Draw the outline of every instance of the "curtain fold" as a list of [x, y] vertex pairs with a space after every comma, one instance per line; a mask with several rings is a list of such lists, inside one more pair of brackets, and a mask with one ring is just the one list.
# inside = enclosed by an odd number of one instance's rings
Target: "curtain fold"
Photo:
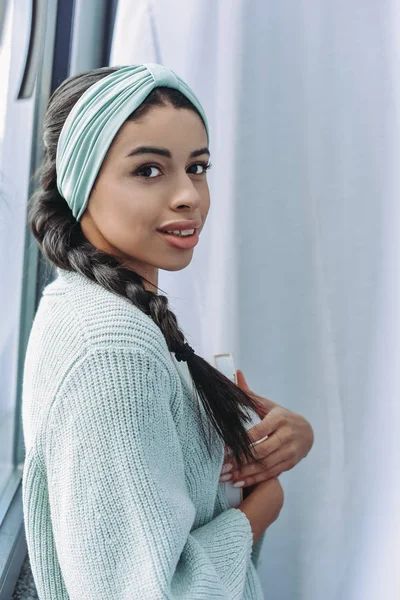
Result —
[[399, 596], [400, 582], [396, 560], [400, 526], [399, 441], [399, 277], [397, 271], [399, 251], [399, 121], [400, 91], [398, 82], [399, 16], [394, 0], [377, 3], [372, 0], [325, 2], [272, 2], [236, 0], [141, 1], [132, 8], [130, 0], [119, 0], [111, 64], [160, 61], [178, 72], [195, 90], [208, 113], [211, 135], [210, 212], [190, 267], [178, 273], [160, 272], [159, 285], [166, 292], [189, 341], [208, 361], [217, 352], [231, 352], [254, 390], [307, 417], [315, 430], [315, 444], [308, 458], [280, 478], [285, 489], [285, 506], [277, 522], [268, 530], [261, 558], [260, 574], [266, 598], [277, 600], [367, 600], [378, 597], [393, 600]]

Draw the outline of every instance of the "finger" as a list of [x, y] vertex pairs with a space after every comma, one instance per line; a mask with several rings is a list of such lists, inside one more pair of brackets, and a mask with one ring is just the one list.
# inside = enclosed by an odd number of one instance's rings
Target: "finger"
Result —
[[289, 463], [285, 461], [280, 463], [276, 465], [271, 469], [267, 471], [261, 472], [251, 476], [247, 477], [242, 477], [240, 481], [244, 481], [244, 485], [240, 487], [246, 487], [254, 485], [263, 481], [266, 481], [277, 477], [285, 471], [288, 471], [290, 468]]
[[252, 486], [263, 481], [265, 481], [271, 477], [267, 476], [265, 472], [262, 472], [257, 474], [250, 477], [244, 478], [243, 477], [240, 481], [244, 482], [242, 483], [244, 484], [239, 487], [247, 487]]
[[[253, 447], [253, 454], [257, 460], [261, 460], [265, 465], [265, 460], [275, 452], [282, 449], [279, 439], [275, 436], [272, 436], [266, 440], [258, 445]], [[229, 455], [225, 457], [222, 467], [223, 468], [229, 465], [231, 466], [230, 472], [237, 471], [239, 470], [239, 466], [237, 462], [233, 456]], [[247, 459], [246, 457], [242, 456], [243, 463], [242, 470], [248, 466], [257, 465], [252, 459]]]
[[[283, 448], [287, 446], [286, 440], [290, 441], [290, 432], [288, 428], [282, 427], [280, 429], [263, 441], [253, 446], [252, 451], [256, 459], [262, 460], [280, 448]], [[238, 465], [233, 455], [228, 453], [229, 448], [225, 446], [225, 453], [223, 465], [232, 464], [234, 469], [238, 469]], [[247, 458], [242, 455], [243, 465], [252, 463], [253, 461]]]
[[262, 460], [262, 465], [260, 465], [255, 462], [250, 463], [246, 465], [241, 469], [236, 469], [229, 471], [232, 475], [232, 480], [240, 480], [246, 477], [250, 477], [262, 472], [264, 473], [268, 471], [278, 464], [288, 459], [287, 458], [284, 450], [280, 449], [274, 452], [267, 457]]
[[265, 439], [271, 435], [272, 433], [271, 429], [265, 418], [258, 423], [247, 430], [249, 439], [251, 443], [256, 445], [259, 440]]
[[276, 451], [283, 447], [280, 438], [275, 434], [273, 434], [266, 439], [258, 444], [254, 445], [252, 449], [253, 454], [257, 459], [262, 460]]
[[230, 460], [231, 455], [232, 457], [232, 452], [230, 448], [226, 446], [225, 445], [224, 454], [224, 463], [226, 460]]
[[290, 433], [289, 428], [281, 425], [281, 421], [280, 417], [277, 413], [272, 410], [272, 411], [265, 415], [259, 423], [248, 429], [248, 434], [251, 442], [255, 442], [260, 439], [266, 436], [270, 436], [277, 431], [283, 444], [286, 439]]
[[[262, 445], [258, 448], [257, 439], [253, 443], [255, 448], [257, 448], [257, 451], [265, 449], [266, 445], [270, 445], [270, 447], [276, 448], [276, 446], [284, 446], [288, 444], [293, 442], [292, 429], [288, 426], [270, 427], [270, 428], [266, 425], [263, 429], [263, 431], [267, 431], [274, 430], [266, 437], [271, 441], [267, 442], [266, 440], [262, 441]], [[267, 415], [264, 419], [259, 425], [263, 424], [267, 420], [269, 415]], [[257, 437], [252, 435], [249, 437]]]
[[293, 467], [290, 461], [286, 460], [276, 465], [265, 473], [267, 475], [267, 479], [270, 479], [280, 475], [281, 474], [286, 471], [290, 471]]

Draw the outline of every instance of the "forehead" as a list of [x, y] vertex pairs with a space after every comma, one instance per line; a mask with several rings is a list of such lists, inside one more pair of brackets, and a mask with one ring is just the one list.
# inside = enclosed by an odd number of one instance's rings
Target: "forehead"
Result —
[[162, 145], [170, 149], [177, 148], [186, 148], [191, 151], [198, 147], [207, 146], [207, 133], [203, 121], [198, 113], [188, 109], [177, 109], [169, 105], [161, 107], [153, 107], [140, 119], [132, 121], [128, 120], [123, 124], [114, 140], [111, 148], [118, 152], [132, 149], [134, 145]]

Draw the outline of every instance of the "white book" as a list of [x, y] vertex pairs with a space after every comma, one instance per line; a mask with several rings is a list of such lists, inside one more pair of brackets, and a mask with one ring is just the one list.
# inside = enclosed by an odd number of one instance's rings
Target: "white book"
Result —
[[[237, 376], [232, 354], [230, 353], [226, 353], [222, 354], [214, 354], [214, 364], [216, 368], [234, 383], [237, 384]], [[232, 481], [220, 483], [223, 487], [228, 502], [231, 507], [237, 507], [243, 500], [243, 488], [234, 488], [232, 483]], [[245, 425], [247, 430], [249, 429], [261, 421], [261, 420], [257, 413], [248, 409], [248, 413], [251, 417], [251, 421]], [[267, 439], [268, 436], [262, 439]]]

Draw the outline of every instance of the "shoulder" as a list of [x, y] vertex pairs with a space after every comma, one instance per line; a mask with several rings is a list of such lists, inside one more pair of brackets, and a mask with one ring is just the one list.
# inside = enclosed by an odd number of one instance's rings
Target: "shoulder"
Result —
[[[178, 375], [171, 352], [161, 331], [151, 318], [126, 299], [116, 296], [95, 283], [78, 274], [66, 272], [44, 288], [30, 333], [24, 364], [23, 390], [25, 414], [30, 414], [30, 410], [40, 406], [41, 411], [52, 402], [61, 386], [70, 378], [73, 372], [88, 371], [90, 361], [93, 370], [102, 356], [107, 358], [108, 369], [119, 369], [119, 365], [129, 357], [140, 357], [145, 355], [156, 368], [167, 373], [174, 387], [178, 386], [177, 379]], [[135, 376], [140, 376], [139, 365], [144, 365], [144, 361], [135, 360]], [[101, 375], [106, 382], [107, 369]]]
[[134, 463], [138, 455], [146, 445], [153, 447], [153, 443], [160, 443], [163, 438], [175, 438], [183, 416], [182, 395], [176, 379], [172, 377], [172, 371], [145, 351], [121, 347], [97, 347], [87, 353], [76, 362], [59, 382], [59, 385], [44, 414], [39, 433], [36, 437], [36, 452], [43, 471], [55, 468], [54, 457], [65, 450], [65, 439], [79, 461], [83, 458], [88, 459], [89, 469], [96, 462], [99, 470], [99, 454], [104, 465], [106, 451], [111, 452], [109, 465], [121, 466], [118, 461], [128, 458]]
[[80, 349], [80, 354], [103, 348], [119, 347], [146, 352], [160, 361], [170, 363], [171, 357], [164, 335], [151, 318], [128, 300], [110, 292], [98, 284], [79, 274], [57, 269], [58, 278], [43, 290], [42, 305], [37, 312], [46, 322], [46, 330], [51, 326], [57, 331], [62, 321], [63, 339], [57, 340], [61, 346], [74, 342]]
[[[106, 429], [114, 423], [121, 427], [133, 423], [154, 422], [155, 417], [150, 411], [157, 409], [159, 418], [164, 421], [170, 418], [177, 424], [183, 419], [183, 390], [177, 368], [161, 331], [152, 319], [126, 299], [119, 297], [81, 276], [73, 273], [68, 273], [49, 284], [44, 290], [31, 332], [25, 360], [23, 405], [25, 430], [30, 440], [36, 435], [38, 441], [48, 437], [50, 429], [64, 429], [69, 422], [72, 428], [80, 422], [82, 431], [98, 430], [106, 415]], [[40, 428], [29, 436], [31, 427], [38, 429], [36, 416], [40, 409]]]

